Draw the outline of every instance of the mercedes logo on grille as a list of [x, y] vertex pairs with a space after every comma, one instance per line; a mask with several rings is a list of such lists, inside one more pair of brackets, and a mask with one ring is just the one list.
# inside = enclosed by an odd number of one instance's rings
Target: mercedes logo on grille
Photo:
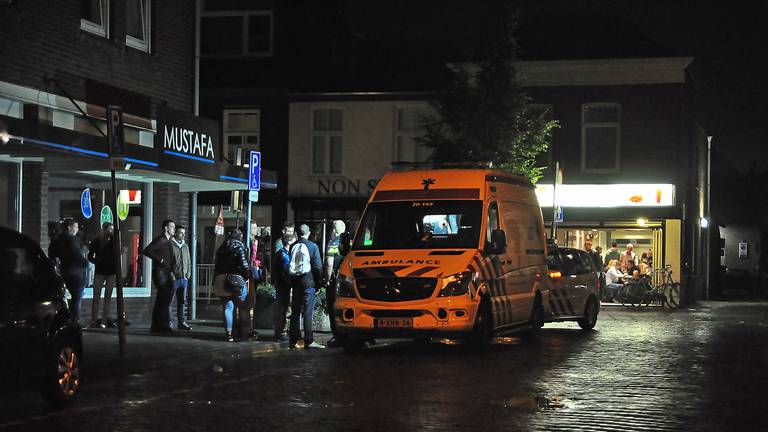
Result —
[[401, 283], [397, 281], [392, 281], [394, 282], [389, 282], [384, 285], [384, 289], [385, 293], [388, 297], [393, 297], [398, 296], [401, 292], [400, 288], [403, 287]]

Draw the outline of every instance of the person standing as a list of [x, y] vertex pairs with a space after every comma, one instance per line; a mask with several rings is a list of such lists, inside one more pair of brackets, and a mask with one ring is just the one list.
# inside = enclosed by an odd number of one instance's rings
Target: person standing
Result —
[[304, 349], [325, 349], [323, 345], [314, 342], [313, 333], [313, 313], [314, 309], [317, 283], [322, 277], [322, 263], [318, 246], [313, 242], [309, 240], [310, 228], [305, 223], [299, 226], [299, 239], [290, 248], [289, 272], [291, 276], [292, 295], [289, 348], [294, 349], [299, 348], [297, 343], [300, 336], [300, 318], [303, 317], [304, 335]]
[[605, 256], [603, 261], [606, 266], [609, 266], [610, 261], [615, 260], [619, 263], [621, 254], [618, 249], [617, 244], [616, 242], [612, 242], [611, 247], [608, 252], [606, 252]]
[[633, 246], [630, 242], [626, 245], [626, 249], [621, 255], [620, 263], [622, 267], [626, 267], [629, 261], [633, 261], [633, 264], [637, 262], [637, 257], [633, 250]]
[[[245, 245], [242, 241], [242, 233], [239, 229], [235, 228], [228, 231], [226, 240], [216, 251], [214, 267], [214, 293], [221, 298], [223, 306], [223, 315], [227, 342], [234, 342], [233, 332], [234, 322], [234, 309], [236, 305], [240, 314], [239, 318], [240, 329], [244, 335], [251, 327], [249, 309], [246, 301], [248, 294], [248, 287], [245, 282], [250, 276], [250, 268]], [[242, 285], [237, 287], [228, 282], [228, 277], [242, 277]]]
[[77, 236], [79, 229], [79, 223], [72, 218], [68, 218], [63, 221], [64, 232], [51, 245], [51, 257], [60, 264], [61, 275], [71, 296], [70, 306], [75, 317], [79, 320], [83, 294], [86, 283], [86, 270], [88, 261], [83, 253], [82, 243]]
[[335, 285], [337, 272], [343, 258], [340, 254], [340, 247], [341, 234], [346, 233], [346, 224], [341, 220], [335, 220], [333, 223], [333, 229], [332, 236], [328, 243], [326, 250], [325, 264], [325, 279], [328, 283], [325, 289], [326, 293], [326, 301], [332, 335], [332, 337], [326, 345], [330, 347], [336, 346], [340, 346], [337, 340], [337, 335], [335, 321], [333, 314], [335, 299]]
[[285, 221], [281, 232], [281, 236], [275, 242], [273, 251], [274, 250], [276, 251], [283, 247], [283, 237], [287, 234], [295, 238], [295, 227], [294, 223], [289, 221]]
[[173, 276], [172, 271], [175, 266], [171, 240], [175, 232], [175, 222], [169, 219], [162, 222], [163, 233], [155, 238], [144, 250], [143, 254], [152, 260], [152, 278], [156, 293], [156, 298], [152, 314], [151, 331], [159, 333], [173, 332], [170, 323], [170, 307], [174, 292], [173, 287]]
[[[99, 236], [92, 240], [89, 245], [88, 260], [95, 265], [93, 284], [93, 299], [91, 309], [91, 321], [89, 325], [90, 328], [98, 328], [115, 327], [117, 323], [110, 318], [110, 305], [113, 288], [115, 287], [116, 279], [114, 252], [114, 227], [112, 223], [105, 221], [102, 225], [102, 230]], [[103, 315], [103, 319], [98, 319], [102, 286], [104, 286]]]
[[291, 291], [291, 277], [289, 273], [289, 267], [290, 257], [289, 250], [291, 245], [295, 243], [296, 239], [295, 234], [291, 233], [284, 233], [282, 236], [281, 247], [275, 253], [275, 260], [272, 273], [273, 278], [272, 280], [276, 288], [277, 304], [278, 311], [275, 315], [274, 332], [275, 340], [279, 342], [288, 340], [284, 333], [285, 329], [287, 312], [290, 305]]
[[179, 225], [175, 229], [174, 235], [171, 239], [171, 243], [174, 257], [173, 277], [174, 275], [173, 288], [177, 302], [177, 329], [190, 331], [192, 328], [186, 321], [186, 308], [188, 288], [191, 275], [191, 261], [189, 248], [185, 241], [186, 227]]
[[585, 249], [593, 263], [594, 268], [598, 271], [602, 270], [601, 269], [601, 263], [600, 256], [592, 247], [592, 241], [585, 241]]

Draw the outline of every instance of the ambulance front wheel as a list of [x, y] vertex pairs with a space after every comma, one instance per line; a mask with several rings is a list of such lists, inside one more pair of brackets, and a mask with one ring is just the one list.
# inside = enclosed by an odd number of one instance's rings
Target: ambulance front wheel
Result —
[[469, 340], [470, 344], [476, 347], [483, 348], [490, 344], [493, 336], [493, 321], [490, 301], [488, 297], [483, 297], [479, 306], [476, 316], [474, 326], [470, 335]]

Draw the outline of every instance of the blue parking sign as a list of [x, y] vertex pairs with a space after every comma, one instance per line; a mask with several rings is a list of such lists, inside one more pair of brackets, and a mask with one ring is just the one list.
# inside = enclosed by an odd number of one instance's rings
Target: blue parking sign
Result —
[[249, 155], [249, 190], [253, 190], [256, 191], [260, 190], [260, 178], [261, 160], [261, 156], [260, 152], [256, 151], [251, 151]]
[[81, 195], [81, 209], [83, 216], [87, 219], [91, 219], [93, 212], [92, 213], [91, 195], [90, 188], [86, 188]]

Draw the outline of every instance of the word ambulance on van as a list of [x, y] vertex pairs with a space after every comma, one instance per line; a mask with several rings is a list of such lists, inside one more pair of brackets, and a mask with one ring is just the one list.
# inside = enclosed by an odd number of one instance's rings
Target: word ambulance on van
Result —
[[478, 344], [485, 344], [495, 335], [522, 328], [535, 337], [549, 315], [549, 283], [546, 256], [547, 245], [541, 212], [532, 183], [523, 177], [487, 168], [447, 168], [389, 172], [381, 179], [370, 198], [349, 251], [340, 267], [336, 285], [337, 295], [333, 313], [338, 334], [346, 347], [353, 347], [365, 340], [375, 338], [465, 337]]

